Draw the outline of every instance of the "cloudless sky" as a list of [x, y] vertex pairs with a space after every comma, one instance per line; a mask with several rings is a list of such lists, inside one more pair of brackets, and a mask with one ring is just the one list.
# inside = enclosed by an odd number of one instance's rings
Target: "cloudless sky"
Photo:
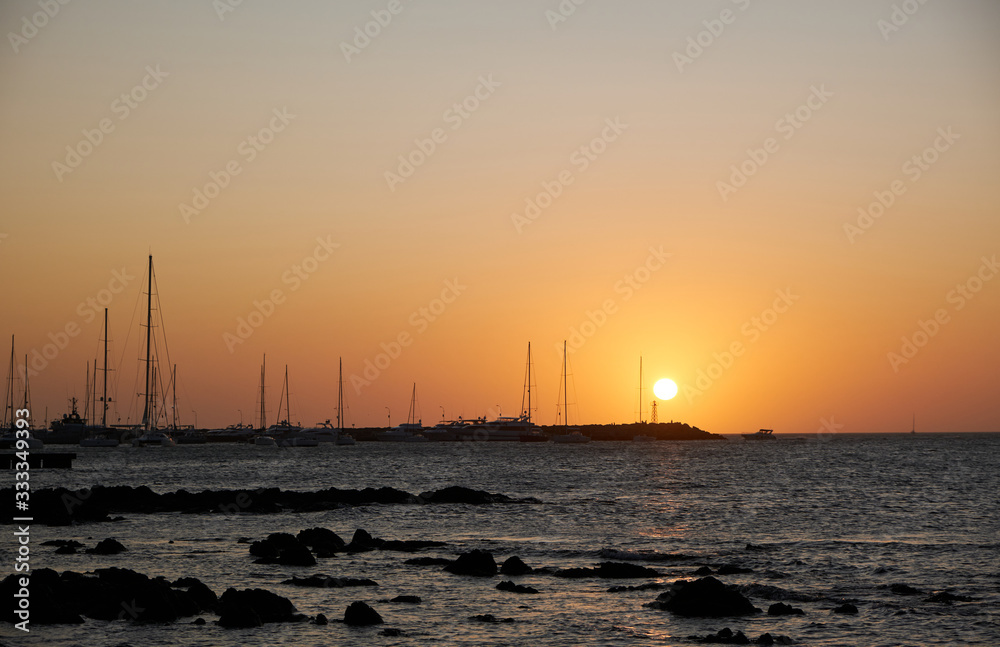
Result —
[[[1000, 251], [997, 177], [1000, 163], [1000, 4], [986, 0], [944, 2], [587, 1], [558, 21], [559, 1], [243, 2], [234, 7], [221, 2], [4, 2], [0, 13], [0, 196], [0, 337], [14, 335], [19, 364], [29, 354], [33, 415], [56, 417], [85, 392], [86, 366], [98, 355], [101, 323], [88, 306], [119, 272], [132, 277], [109, 303], [117, 411], [135, 420], [144, 265], [152, 252], [170, 361], [177, 364], [180, 422], [214, 427], [253, 419], [262, 357], [266, 352], [271, 421], [285, 364], [290, 372], [292, 419], [308, 424], [336, 416], [337, 358], [343, 358], [349, 424], [403, 422], [414, 381], [423, 420], [519, 413], [528, 341], [532, 342], [541, 423], [555, 423], [563, 339], [570, 340], [570, 422], [631, 422], [637, 417], [639, 356], [644, 366], [646, 419], [655, 378], [672, 377], [682, 393], [657, 407], [660, 420], [681, 420], [710, 431], [907, 431], [914, 413], [922, 432], [1000, 429], [1000, 268], [990, 269]], [[277, 289], [284, 298], [248, 337], [239, 338], [239, 324]], [[410, 342], [372, 379], [364, 370], [402, 335]], [[80, 333], [42, 353], [68, 325]], [[858, 222], [879, 195], [891, 205]], [[192, 214], [198, 190], [215, 195]], [[544, 207], [527, 220], [525, 211], [541, 194]], [[419, 161], [405, 179], [399, 156]]]

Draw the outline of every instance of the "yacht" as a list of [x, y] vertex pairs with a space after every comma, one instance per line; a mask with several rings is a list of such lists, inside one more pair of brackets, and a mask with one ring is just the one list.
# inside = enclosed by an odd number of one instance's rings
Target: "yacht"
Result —
[[743, 438], [747, 440], [775, 440], [772, 429], [762, 429], [754, 433], [742, 434]]

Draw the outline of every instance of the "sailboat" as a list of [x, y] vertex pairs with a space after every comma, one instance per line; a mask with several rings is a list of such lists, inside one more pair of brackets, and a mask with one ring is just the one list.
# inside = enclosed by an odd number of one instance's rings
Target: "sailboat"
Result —
[[416, 404], [416, 384], [414, 383], [411, 397], [411, 401], [408, 412], [407, 423], [401, 423], [397, 426], [376, 434], [376, 440], [384, 442], [427, 442], [429, 439], [422, 435], [423, 428], [422, 421], [417, 419]]
[[529, 341], [528, 345], [526, 370], [522, 398], [522, 413], [518, 422], [523, 422], [523, 427], [519, 436], [519, 442], [547, 442], [548, 438], [540, 432], [532, 422], [532, 413], [533, 409], [532, 402], [533, 367], [531, 355], [531, 345]]
[[338, 435], [334, 444], [346, 446], [353, 445], [357, 442], [353, 436], [345, 431], [345, 422], [343, 384], [342, 357], [339, 361], [338, 397], [337, 414]]
[[[107, 421], [107, 410], [109, 401], [107, 395], [108, 347], [108, 309], [104, 308], [104, 333], [103, 338], [104, 350], [103, 388], [101, 400], [102, 405], [101, 426], [93, 425], [87, 428], [88, 436], [80, 440], [79, 445], [83, 447], [117, 447], [119, 443], [118, 439], [112, 434], [108, 434]], [[93, 415], [96, 422], [96, 408]], [[96, 382], [93, 387], [96, 393]]]
[[[28, 427], [28, 437], [23, 439], [23, 432], [19, 438], [18, 431], [24, 431], [17, 427], [17, 408], [14, 397], [15, 362], [14, 337], [12, 334], [12, 347], [6, 394], [2, 436], [0, 436], [0, 448], [23, 448], [23, 444], [18, 447], [18, 440], [25, 440], [29, 450], [42, 449], [44, 445], [43, 441], [33, 436]], [[25, 367], [23, 389], [23, 410], [30, 412], [27, 357], [25, 355]]]
[[915, 414], [913, 414], [913, 419], [911, 431], [911, 432], [909, 433], [914, 434], [916, 433], [915, 428]]
[[285, 418], [268, 427], [265, 435], [274, 439], [277, 444], [286, 447], [313, 447], [318, 446], [318, 441], [314, 438], [307, 437], [302, 435], [302, 427], [291, 423], [288, 370], [286, 364], [282, 395], [279, 401], [278, 410], [280, 412], [282, 401], [285, 405]]
[[132, 441], [133, 447], [156, 446], [175, 446], [175, 441], [164, 431], [156, 428], [156, 382], [155, 367], [152, 362], [152, 305], [153, 283], [153, 259], [150, 253], [148, 268], [146, 336], [145, 378], [144, 409], [141, 426], [143, 434]]
[[579, 430], [568, 426], [568, 391], [567, 352], [566, 342], [564, 339], [563, 360], [563, 373], [562, 377], [563, 389], [563, 418], [562, 427], [563, 433], [552, 435], [552, 441], [556, 443], [573, 444], [579, 444], [591, 442], [591, 438], [582, 434]]

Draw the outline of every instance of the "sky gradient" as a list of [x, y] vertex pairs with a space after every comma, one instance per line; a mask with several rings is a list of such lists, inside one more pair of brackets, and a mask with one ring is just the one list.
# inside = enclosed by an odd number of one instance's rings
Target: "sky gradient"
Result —
[[[404, 421], [414, 381], [423, 421], [519, 413], [527, 342], [534, 351], [540, 423], [554, 423], [563, 339], [571, 346], [571, 423], [633, 422], [637, 415], [638, 357], [643, 356], [647, 416], [655, 378], [674, 378], [682, 393], [657, 407], [660, 420], [680, 420], [713, 432], [908, 431], [915, 413], [919, 431], [1000, 430], [1000, 294], [998, 186], [1000, 155], [1000, 5], [986, 0], [943, 2], [585, 2], [564, 17], [557, 2], [245, 2], [234, 7], [222, 2], [52, 3], [59, 12], [42, 20], [38, 2], [5, 2], [0, 10], [5, 46], [0, 49], [0, 194], [0, 344], [15, 335], [19, 363], [71, 326], [80, 332], [30, 377], [34, 415], [54, 417], [84, 393], [85, 364], [97, 355], [102, 324], [87, 300], [108, 297], [118, 408], [124, 421], [136, 390], [138, 319], [146, 255], [153, 253], [170, 359], [177, 364], [181, 422], [214, 428], [254, 417], [261, 356], [267, 353], [269, 410], [274, 410], [285, 364], [291, 376], [292, 419], [308, 424], [336, 416], [337, 360], [343, 357], [349, 423], [365, 426]], [[364, 371], [401, 338], [408, 341], [383, 369]]]

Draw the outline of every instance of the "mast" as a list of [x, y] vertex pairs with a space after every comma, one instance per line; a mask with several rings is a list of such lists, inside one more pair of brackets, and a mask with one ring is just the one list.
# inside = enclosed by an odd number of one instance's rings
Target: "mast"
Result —
[[[85, 403], [84, 420], [90, 420], [91, 392], [91, 373], [89, 359], [86, 364], [85, 383]], [[96, 410], [95, 415], [96, 417]]]
[[639, 386], [639, 410], [638, 414], [639, 419], [639, 423], [643, 423], [642, 415], [643, 411], [643, 400], [642, 379], [643, 375], [642, 366], [642, 357], [640, 354]]
[[261, 370], [260, 393], [260, 429], [266, 429], [266, 413], [265, 390], [265, 379], [266, 357], [265, 353], [262, 360]]
[[339, 431], [343, 432], [344, 428], [343, 407], [343, 389], [342, 366], [342, 356], [339, 360], [339, 370], [338, 393], [337, 418]]
[[416, 386], [414, 382], [413, 388], [407, 422], [411, 424], [415, 423], [416, 412], [415, 409], [415, 390]]
[[107, 399], [107, 369], [108, 349], [107, 345], [108, 341], [108, 310], [106, 307], [104, 310], [105, 317], [104, 324], [104, 359], [102, 405], [102, 427], [106, 427]]
[[567, 356], [566, 341], [564, 340], [563, 376], [564, 396], [564, 417], [563, 426], [565, 432], [568, 425], [568, 387], [567, 364]]
[[[290, 416], [289, 388], [288, 373], [288, 369], [287, 364], [285, 368], [284, 385], [284, 389], [285, 391], [284, 396], [286, 408], [286, 416], [285, 423], [290, 426], [291, 425]], [[280, 403], [279, 405], [279, 414], [280, 412]]]
[[25, 357], [24, 372], [24, 399], [23, 408], [26, 412], [30, 411], [30, 395], [29, 384], [28, 361], [28, 357], [26, 353]]
[[[532, 410], [531, 397], [531, 370], [532, 366], [531, 355], [531, 345], [529, 341], [528, 346], [525, 380], [524, 390], [522, 394], [522, 417], [525, 417], [527, 422], [531, 424], [531, 414]], [[527, 402], [527, 408], [525, 408], [525, 398]]]
[[144, 428], [147, 432], [150, 428], [150, 373], [151, 365], [150, 361], [151, 345], [151, 311], [152, 279], [153, 263], [152, 256], [150, 253], [149, 258], [148, 277], [147, 300], [147, 329], [146, 350], [145, 393], [144, 410], [142, 422]]
[[177, 427], [177, 409], [176, 386], [176, 364], [174, 364], [171, 378], [172, 384], [172, 396], [173, 418], [173, 427], [176, 431]]
[[[8, 388], [5, 394], [5, 403], [4, 420], [5, 424], [9, 419], [11, 431], [15, 428], [14, 403], [14, 387], [13, 383], [14, 377], [14, 364], [15, 360], [14, 341], [14, 335], [12, 334], [10, 366], [8, 376]], [[8, 419], [8, 409], [10, 412], [10, 416]]]

